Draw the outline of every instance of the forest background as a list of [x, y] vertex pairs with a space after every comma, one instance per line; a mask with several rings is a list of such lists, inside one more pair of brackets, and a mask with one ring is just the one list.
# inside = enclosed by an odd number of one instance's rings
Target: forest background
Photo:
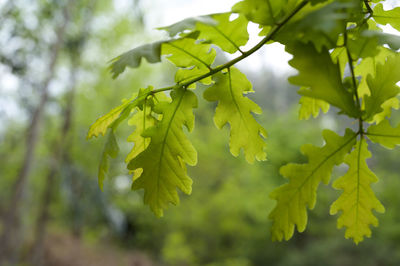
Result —
[[[381, 179], [374, 188], [386, 209], [385, 215], [377, 214], [381, 225], [373, 230], [373, 237], [357, 245], [343, 238], [343, 232], [336, 229], [336, 222], [329, 214], [326, 207], [341, 193], [322, 186], [315, 211], [310, 212], [308, 229], [302, 234], [296, 234], [291, 241], [282, 243], [271, 242], [268, 215], [275, 203], [267, 195], [285, 181], [279, 176], [278, 169], [287, 162], [304, 160], [298, 149], [304, 143], [322, 144], [319, 131], [323, 128], [337, 129], [338, 125], [348, 122], [337, 117], [333, 111], [317, 119], [298, 121], [298, 97], [295, 87], [289, 85], [286, 78], [295, 72], [286, 64], [289, 58], [280, 46], [267, 46], [254, 57], [241, 62], [238, 66], [250, 79], [256, 92], [252, 97], [262, 108], [264, 115], [259, 120], [268, 130], [268, 161], [248, 165], [242, 156], [235, 158], [230, 155], [227, 142], [228, 130], [220, 132], [214, 126], [211, 118], [215, 105], [202, 102], [196, 111], [196, 129], [191, 138], [199, 153], [198, 167], [189, 169], [190, 176], [195, 180], [191, 197], [183, 196], [179, 207], [168, 209], [162, 219], [156, 218], [142, 203], [142, 193], [130, 191], [131, 177], [119, 158], [111, 162], [109, 175], [102, 193], [97, 184], [97, 170], [104, 139], [86, 141], [88, 126], [111, 108], [150, 82], [159, 87], [171, 84], [173, 67], [167, 64], [149, 66], [144, 62], [142, 69], [125, 73], [114, 81], [107, 68], [107, 62], [118, 54], [139, 45], [159, 39], [166, 34], [152, 28], [169, 24], [189, 16], [228, 11], [236, 0], [194, 1], [131, 0], [37, 1], [0, 1], [0, 188], [1, 239], [0, 246], [0, 260], [5, 259], [12, 265], [264, 265], [400, 265], [400, 207], [399, 151], [386, 152], [377, 145], [372, 146], [374, 156], [369, 162], [370, 166]], [[7, 223], [12, 223], [11, 239], [4, 233]], [[128, 136], [129, 127], [122, 127], [120, 136]], [[132, 147], [121, 146], [121, 157]], [[336, 168], [334, 177], [339, 176], [346, 169]], [[385, 1], [389, 7], [394, 7], [397, 1]], [[393, 121], [400, 122], [399, 115], [394, 114]]]

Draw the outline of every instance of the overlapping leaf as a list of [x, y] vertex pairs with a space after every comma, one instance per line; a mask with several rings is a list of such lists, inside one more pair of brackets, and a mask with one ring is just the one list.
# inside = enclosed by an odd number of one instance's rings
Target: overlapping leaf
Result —
[[320, 110], [325, 113], [328, 112], [329, 108], [329, 104], [322, 100], [320, 100], [312, 98], [306, 96], [302, 96], [299, 101], [299, 102], [301, 106], [299, 112], [299, 119], [302, 120], [308, 120], [311, 115], [315, 118], [319, 115]]
[[[179, 69], [175, 77], [175, 81], [178, 83], [184, 82], [207, 73], [210, 71], [211, 65], [214, 61], [216, 54], [215, 50], [211, 49], [211, 45], [207, 44], [197, 43], [196, 40], [189, 38], [185, 38], [169, 42], [162, 45], [162, 54], [167, 55], [167, 59], [182, 69]], [[210, 84], [212, 78], [210, 77], [201, 81], [206, 84]]]
[[337, 107], [343, 112], [352, 117], [358, 117], [358, 111], [355, 105], [352, 94], [346, 90], [342, 83], [341, 74], [337, 64], [333, 63], [329, 53], [325, 48], [319, 53], [312, 44], [307, 44], [297, 43], [287, 47], [287, 51], [293, 55], [293, 59], [289, 62], [292, 67], [296, 68], [300, 73], [296, 76], [289, 77], [289, 81], [293, 84], [307, 88], [299, 91], [300, 94], [313, 98], [323, 100], [328, 103]]
[[141, 109], [137, 108], [136, 113], [128, 120], [128, 124], [135, 127], [133, 132], [129, 136], [127, 140], [129, 142], [133, 142], [134, 144], [133, 148], [127, 156], [125, 160], [128, 163], [147, 148], [150, 142], [150, 138], [146, 138], [141, 135], [147, 129], [153, 127], [158, 121], [158, 115], [154, 115], [153, 110], [154, 106], [154, 102], [170, 102], [171, 99], [163, 93], [159, 93], [154, 95], [153, 95], [148, 99], [144, 100]]
[[114, 79], [118, 77], [122, 73], [123, 73], [126, 67], [136, 68], [140, 66], [142, 58], [144, 58], [150, 63], [156, 63], [161, 61], [161, 45], [169, 41], [159, 41], [152, 43], [143, 45], [135, 48], [126, 52], [111, 60], [110, 70]]
[[128, 163], [147, 148], [150, 143], [150, 138], [146, 138], [141, 135], [146, 129], [152, 127], [159, 121], [153, 116], [150, 108], [144, 108], [144, 110], [139, 110], [129, 119], [128, 124], [135, 127], [133, 133], [128, 137], [127, 141], [135, 143], [132, 149], [126, 158], [126, 162]]
[[373, 142], [378, 143], [387, 148], [391, 149], [395, 147], [396, 145], [400, 145], [400, 125], [394, 128], [390, 125], [389, 121], [385, 119], [380, 123], [379, 124], [370, 126], [367, 131], [367, 135], [369, 139]]
[[211, 17], [218, 23], [215, 25], [206, 24], [202, 23], [198, 23], [196, 28], [200, 33], [198, 38], [206, 40], [218, 46], [223, 50], [230, 53], [234, 53], [240, 49], [240, 47], [246, 44], [249, 38], [247, 30], [248, 21], [244, 16], [240, 15], [235, 19], [231, 21], [230, 19], [231, 13], [215, 14]]
[[143, 169], [141, 175], [135, 179], [132, 188], [136, 190], [139, 189], [144, 189], [144, 203], [149, 205], [152, 211], [159, 217], [163, 215], [163, 210], [167, 208], [169, 203], [178, 204], [179, 200], [178, 194], [176, 189], [178, 188], [186, 194], [190, 194], [192, 181], [187, 175], [186, 170], [186, 164], [191, 165], [195, 165], [197, 161], [197, 155], [196, 151], [186, 136], [183, 130], [184, 125], [190, 132], [194, 126], [194, 116], [192, 111], [197, 105], [197, 99], [194, 92], [182, 89], [171, 92], [172, 102], [158, 102], [152, 110], [163, 115], [161, 121], [141, 134], [142, 138], [151, 138], [150, 143], [146, 149], [135, 157], [127, 166], [131, 170]]
[[282, 16], [283, 7], [284, 8], [288, 1], [289, 0], [245, 0], [240, 2], [233, 6], [232, 11], [237, 13], [244, 14], [247, 18], [249, 20], [258, 24], [265, 25], [275, 25]]
[[235, 68], [231, 68], [225, 73], [219, 73], [213, 77], [215, 84], [204, 92], [204, 98], [209, 101], [218, 101], [214, 121], [218, 128], [222, 128], [225, 124], [230, 123], [230, 148], [231, 152], [234, 156], [238, 156], [241, 148], [243, 148], [246, 159], [250, 163], [254, 162], [254, 159], [261, 160], [266, 160], [266, 154], [264, 150], [266, 145], [263, 138], [267, 136], [264, 128], [256, 122], [252, 113], [261, 114], [261, 108], [252, 101], [243, 95], [252, 91], [252, 85], [247, 79], [245, 75]]
[[375, 7], [373, 11], [373, 17], [377, 23], [382, 24], [384, 25], [389, 24], [394, 28], [400, 31], [400, 7], [397, 7], [391, 10], [385, 11], [381, 2], [375, 6]]
[[345, 158], [345, 163], [349, 165], [349, 170], [344, 176], [336, 180], [333, 184], [334, 188], [343, 190], [341, 196], [331, 205], [330, 213], [335, 215], [338, 211], [342, 211], [337, 223], [338, 228], [346, 227], [345, 237], [353, 239], [356, 244], [363, 240], [364, 237], [371, 237], [370, 225], [378, 226], [378, 221], [372, 212], [372, 209], [382, 213], [386, 210], [376, 197], [370, 185], [378, 181], [377, 177], [368, 167], [366, 160], [372, 156], [368, 150], [368, 146], [365, 140], [361, 139], [356, 145], [354, 150]]
[[269, 217], [273, 220], [272, 230], [272, 239], [280, 241], [283, 239], [289, 240], [293, 236], [295, 225], [300, 233], [305, 230], [307, 222], [307, 208], [313, 209], [316, 202], [316, 192], [320, 182], [328, 183], [330, 179], [332, 170], [334, 166], [342, 163], [345, 155], [350, 151], [355, 142], [356, 134], [350, 130], [347, 130], [345, 135], [342, 137], [331, 131], [326, 130], [322, 133], [326, 144], [322, 147], [318, 147], [308, 144], [302, 146], [302, 153], [308, 157], [308, 162], [304, 164], [287, 164], [280, 169], [280, 173], [285, 177], [289, 179], [289, 183], [283, 185], [272, 192], [270, 197], [277, 201], [275, 208], [271, 212]]
[[107, 174], [109, 170], [109, 157], [114, 158], [118, 155], [119, 149], [113, 130], [109, 130], [108, 136], [105, 144], [100, 162], [99, 166], [98, 175], [98, 181], [100, 189], [103, 190], [103, 184]]
[[[389, 49], [383, 47], [379, 47], [378, 54], [374, 57], [365, 58], [354, 68], [355, 75], [361, 77], [360, 82], [358, 88], [358, 92], [361, 98], [366, 95], [370, 95], [370, 91], [368, 87], [367, 80], [368, 75], [372, 78], [374, 78], [376, 74], [376, 69], [378, 64], [384, 64], [387, 58], [394, 55], [393, 51]], [[371, 122], [379, 123], [387, 117], [390, 117], [392, 109], [399, 109], [400, 105], [399, 101], [396, 96], [387, 100], [381, 105], [382, 111], [374, 115]]]
[[392, 51], [386, 48], [382, 47], [381, 46], [378, 50], [378, 54], [377, 55], [373, 57], [365, 58], [364, 59], [360, 61], [360, 63], [355, 66], [354, 71], [356, 76], [361, 77], [360, 82], [358, 88], [358, 92], [360, 96], [361, 97], [365, 95], [370, 95], [370, 94], [367, 82], [367, 76], [375, 77], [376, 73], [376, 68], [378, 64], [383, 64], [389, 56], [393, 56], [394, 55]]
[[153, 86], [149, 86], [143, 90], [143, 88], [139, 90], [139, 93], [135, 93], [131, 98], [127, 100], [123, 100], [122, 105], [114, 108], [107, 114], [102, 116], [95, 121], [91, 126], [89, 130], [87, 136], [87, 140], [94, 136], [97, 137], [100, 135], [104, 136], [108, 128], [113, 128], [113, 130], [118, 126], [120, 122], [127, 118], [133, 109], [134, 108], [143, 104], [143, 102], [146, 98], [149, 92], [153, 90]]
[[371, 119], [375, 114], [379, 113], [383, 110], [381, 106], [384, 102], [396, 96], [399, 92], [399, 88], [396, 84], [400, 79], [399, 73], [400, 65], [400, 54], [396, 54], [392, 57], [388, 57], [384, 64], [377, 64], [376, 69], [375, 76], [373, 77], [369, 75], [367, 78], [367, 83], [371, 94], [364, 97], [365, 101], [365, 120]]
[[99, 137], [97, 136], [102, 135], [104, 136], [107, 131], [108, 128], [116, 121], [125, 110], [129, 109], [129, 111], [135, 107], [137, 103], [138, 102], [134, 100], [137, 98], [135, 94], [131, 99], [123, 101], [123, 104], [113, 109], [108, 113], [107, 114], [102, 116], [96, 120], [94, 124], [92, 124], [89, 130], [87, 135], [87, 139], [94, 137], [92, 136]]
[[202, 16], [187, 18], [183, 20], [173, 24], [169, 26], [163, 27], [158, 28], [158, 29], [167, 31], [170, 37], [173, 37], [180, 33], [182, 33], [186, 31], [190, 31], [194, 30], [198, 22], [199, 23], [206, 25], [217, 25], [218, 23], [212, 17], [212, 15], [204, 15], [206, 16]]
[[317, 50], [321, 52], [324, 47], [328, 49], [336, 47], [337, 41], [347, 22], [354, 20], [353, 13], [361, 14], [361, 1], [331, 1], [326, 4], [321, 5], [317, 5], [313, 7], [309, 6], [301, 11], [286, 25], [282, 29], [274, 38], [274, 39], [286, 45], [292, 43], [294, 39], [306, 43], [312, 42]]

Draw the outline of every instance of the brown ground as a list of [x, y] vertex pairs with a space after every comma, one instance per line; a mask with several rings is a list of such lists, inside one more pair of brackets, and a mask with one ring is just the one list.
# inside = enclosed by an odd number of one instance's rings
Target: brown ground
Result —
[[93, 245], [85, 244], [79, 239], [70, 235], [62, 234], [52, 234], [47, 237], [45, 247], [45, 265], [48, 266], [154, 266], [154, 264], [148, 256], [142, 252], [134, 251], [131, 252], [120, 250], [114, 247], [100, 244]]

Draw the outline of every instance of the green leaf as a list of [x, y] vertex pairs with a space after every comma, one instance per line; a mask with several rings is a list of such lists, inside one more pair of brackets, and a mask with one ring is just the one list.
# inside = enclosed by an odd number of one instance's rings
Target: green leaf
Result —
[[145, 106], [143, 111], [139, 110], [129, 119], [128, 124], [136, 127], [132, 134], [128, 136], [127, 142], [133, 142], [134, 144], [133, 148], [127, 156], [125, 160], [128, 163], [147, 148], [150, 143], [150, 138], [146, 138], [141, 135], [146, 129], [154, 126], [158, 121], [152, 114], [151, 109]]
[[337, 64], [334, 64], [328, 51], [324, 48], [320, 53], [310, 44], [306, 45], [301, 43], [297, 43], [287, 47], [287, 51], [293, 55], [293, 59], [288, 63], [299, 71], [299, 75], [290, 77], [289, 81], [293, 84], [308, 88], [300, 90], [299, 93], [305, 96], [326, 101], [326, 102], [337, 107], [343, 112], [352, 117], [358, 117], [358, 111], [355, 105], [352, 94], [346, 90], [342, 83], [340, 70]]
[[135, 93], [131, 98], [127, 100], [123, 100], [123, 104], [113, 109], [108, 113], [97, 119], [93, 125], [92, 124], [87, 135], [87, 140], [94, 136], [98, 137], [100, 134], [104, 136], [108, 128], [112, 128], [114, 131], [118, 126], [119, 124], [129, 116], [133, 108], [137, 106], [141, 106], [149, 93], [153, 90], [153, 86], [149, 86], [143, 90], [143, 88], [139, 90], [139, 93]]
[[373, 17], [377, 23], [382, 24], [384, 25], [389, 24], [394, 28], [399, 31], [400, 31], [400, 7], [397, 7], [391, 10], [385, 11], [381, 2], [375, 6], [375, 7], [373, 11]]
[[289, 182], [274, 190], [271, 194], [271, 198], [276, 200], [277, 204], [268, 217], [273, 220], [272, 230], [272, 239], [280, 241], [284, 238], [286, 240], [290, 239], [294, 232], [295, 224], [299, 233], [305, 230], [307, 222], [307, 208], [313, 209], [316, 202], [316, 192], [320, 182], [328, 183], [330, 179], [333, 167], [342, 163], [345, 156], [351, 149], [355, 142], [356, 133], [348, 129], [343, 137], [342, 137], [331, 131], [327, 130], [322, 131], [325, 142], [324, 147], [317, 147], [310, 144], [303, 145], [301, 150], [304, 155], [308, 157], [308, 162], [304, 164], [296, 164], [290, 163], [280, 168], [280, 174], [289, 179]]
[[136, 68], [140, 66], [142, 58], [144, 58], [150, 63], [156, 63], [161, 61], [161, 45], [169, 41], [159, 41], [152, 43], [143, 45], [135, 48], [126, 52], [111, 60], [110, 70], [112, 74], [113, 79], [117, 78], [120, 74], [124, 72], [126, 67]]
[[235, 19], [231, 21], [230, 19], [231, 13], [215, 14], [211, 17], [218, 23], [216, 25], [212, 25], [208, 24], [198, 23], [196, 29], [200, 31], [198, 39], [203, 39], [212, 43], [218, 46], [223, 50], [230, 53], [234, 53], [240, 49], [239, 47], [244, 45], [247, 43], [249, 36], [247, 30], [248, 21], [244, 16], [240, 15]]
[[128, 100], [123, 100], [123, 104], [119, 106], [114, 108], [108, 113], [97, 119], [94, 124], [92, 124], [89, 130], [87, 135], [87, 139], [89, 139], [93, 137], [93, 136], [98, 137], [99, 135], [103, 135], [104, 136], [107, 131], [120, 116], [125, 110], [131, 110], [137, 105], [137, 101], [134, 100], [138, 97], [134, 96]]
[[367, 20], [367, 22], [361, 23], [359, 27], [347, 27], [347, 41], [345, 45], [343, 36], [340, 36], [338, 44], [344, 49], [349, 51], [352, 59], [372, 57], [376, 56], [379, 52], [379, 41], [377, 35], [382, 31], [373, 20]]
[[349, 170], [344, 176], [336, 180], [333, 184], [334, 188], [343, 190], [342, 195], [331, 205], [330, 214], [333, 215], [342, 210], [341, 216], [338, 218], [337, 227], [339, 228], [346, 227], [345, 237], [353, 239], [356, 244], [363, 240], [364, 236], [371, 237], [370, 225], [378, 226], [378, 221], [372, 212], [372, 208], [381, 213], [385, 211], [384, 207], [376, 197], [370, 185], [378, 181], [377, 177], [368, 167], [366, 160], [372, 156], [368, 150], [368, 146], [365, 140], [361, 139], [356, 145], [354, 150], [345, 158], [345, 163], [349, 165]]
[[340, 34], [341, 34], [347, 22], [353, 20], [352, 13], [361, 13], [361, 1], [335, 1], [324, 5], [317, 5], [313, 7], [309, 6], [300, 12], [287, 24], [286, 24], [278, 34], [273, 38], [285, 45], [291, 43], [295, 40], [305, 43], [313, 43], [319, 53], [324, 47], [328, 49], [335, 48]]
[[100, 189], [103, 190], [103, 183], [106, 176], [109, 170], [109, 157], [114, 158], [118, 155], [119, 151], [119, 148], [116, 140], [114, 134], [113, 130], [110, 129], [108, 135], [103, 151], [99, 166], [98, 175], [98, 181]]
[[247, 19], [255, 23], [263, 25], [275, 25], [282, 16], [282, 12], [285, 5], [289, 1], [285, 0], [245, 0], [235, 4], [232, 8], [232, 12], [243, 14], [245, 15]]
[[[179, 39], [172, 42], [169, 42], [162, 45], [162, 54], [167, 55], [167, 59], [176, 65], [176, 66], [185, 69], [179, 69], [175, 77], [175, 81], [178, 83], [184, 82], [188, 80], [202, 75], [210, 71], [211, 65], [214, 61], [216, 54], [215, 50], [211, 48], [211, 44], [205, 44], [197, 43], [195, 39], [185, 38], [183, 39]], [[202, 82], [206, 84], [210, 84], [212, 78], [210, 77], [203, 80]]]
[[144, 100], [142, 105], [137, 108], [136, 113], [128, 120], [128, 124], [135, 127], [134, 131], [129, 136], [127, 140], [129, 142], [133, 142], [134, 145], [130, 152], [125, 159], [126, 163], [128, 163], [147, 148], [150, 143], [150, 138], [143, 137], [142, 135], [147, 129], [155, 126], [159, 122], [159, 118], [157, 114], [154, 116], [153, 110], [154, 106], [154, 101], [159, 102], [170, 102], [171, 99], [163, 93], [157, 93], [148, 98]]
[[252, 113], [260, 114], [262, 112], [260, 107], [242, 94], [252, 92], [252, 85], [247, 79], [245, 75], [235, 68], [231, 68], [225, 73], [217, 73], [213, 78], [215, 84], [204, 92], [204, 98], [209, 101], [218, 101], [214, 121], [217, 127], [221, 128], [228, 123], [230, 124], [230, 148], [231, 152], [234, 156], [238, 156], [242, 147], [246, 158], [249, 163], [253, 163], [254, 159], [261, 160], [266, 160], [265, 148], [266, 144], [263, 138], [266, 138], [266, 131], [253, 117]]
[[159, 217], [163, 216], [163, 210], [167, 208], [169, 203], [178, 204], [179, 199], [176, 187], [187, 194], [191, 193], [192, 180], [187, 176], [186, 169], [186, 164], [191, 165], [195, 165], [197, 161], [197, 154], [195, 149], [184, 133], [183, 126], [192, 131], [194, 124], [194, 116], [191, 108], [197, 107], [197, 99], [194, 93], [187, 90], [180, 89], [171, 92], [172, 102], [159, 102], [154, 106], [153, 111], [162, 114], [162, 120], [141, 134], [143, 138], [152, 138], [147, 148], [128, 164], [128, 169], [135, 170], [142, 169], [141, 175], [135, 179], [131, 188], [135, 190], [144, 189], [144, 203], [149, 205], [152, 211]]
[[383, 111], [375, 115], [374, 116], [371, 122], [374, 123], [378, 124], [382, 122], [386, 117], [390, 117], [392, 112], [392, 109], [394, 109], [398, 110], [400, 107], [400, 103], [398, 98], [396, 96], [385, 101], [381, 106], [381, 107], [383, 110]]
[[395, 54], [390, 50], [388, 49], [383, 47], [379, 47], [378, 52], [378, 54], [374, 57], [363, 58], [359, 64], [355, 66], [354, 70], [355, 76], [357, 76], [361, 77], [361, 79], [358, 88], [358, 92], [360, 97], [363, 97], [365, 95], [370, 95], [370, 93], [367, 82], [367, 76], [370, 75], [371, 77], [375, 77], [377, 64], [383, 64], [389, 56], [393, 56]]
[[387, 148], [392, 149], [397, 145], [400, 145], [400, 125], [399, 125], [395, 128], [394, 128], [390, 125], [389, 121], [385, 119], [380, 123], [379, 124], [370, 126], [367, 131], [367, 135], [370, 140], [375, 143], [378, 143]]
[[396, 84], [400, 79], [399, 71], [400, 67], [400, 54], [396, 54], [392, 57], [388, 57], [384, 64], [378, 64], [376, 67], [376, 72], [375, 77], [369, 75], [367, 78], [367, 82], [370, 92], [369, 96], [364, 97], [365, 101], [365, 116], [364, 120], [368, 120], [372, 118], [375, 114], [379, 113], [383, 110], [381, 106], [384, 102], [391, 98], [395, 97], [399, 92], [399, 88]]
[[213, 19], [212, 15], [204, 15], [206, 16], [202, 16], [187, 18], [181, 21], [165, 27], [162, 27], [156, 28], [160, 30], [164, 30], [168, 32], [170, 37], [175, 37], [178, 33], [182, 33], [186, 31], [190, 31], [195, 29], [197, 23], [200, 23], [204, 25], [217, 25], [217, 21]]
[[[376, 47], [378, 45], [376, 44], [377, 43], [382, 45], [387, 44], [392, 50], [396, 51], [400, 49], [400, 36], [395, 35], [376, 31], [367, 30], [362, 33], [362, 36], [366, 37], [372, 40], [376, 39], [376, 41], [376, 43], [373, 43]], [[368, 50], [368, 47], [364, 48]]]
[[321, 110], [325, 113], [327, 113], [329, 109], [329, 104], [322, 100], [320, 100], [304, 96], [302, 96], [299, 102], [301, 106], [299, 112], [299, 119], [302, 120], [307, 120], [309, 119], [311, 115], [315, 118], [319, 115], [320, 110]]

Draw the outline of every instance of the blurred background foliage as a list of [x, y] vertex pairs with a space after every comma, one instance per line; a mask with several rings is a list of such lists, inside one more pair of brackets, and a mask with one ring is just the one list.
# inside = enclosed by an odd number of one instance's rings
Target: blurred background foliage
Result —
[[[188, 169], [194, 181], [192, 196], [183, 196], [180, 206], [170, 208], [162, 219], [157, 219], [142, 202], [142, 193], [130, 191], [131, 177], [121, 162], [131, 147], [121, 146], [120, 157], [112, 161], [104, 192], [100, 191], [97, 182], [97, 169], [105, 139], [85, 140], [88, 127], [98, 117], [142, 87], [152, 84], [156, 86], [170, 85], [173, 81], [173, 67], [167, 63], [149, 66], [145, 61], [139, 70], [129, 71], [116, 80], [112, 80], [107, 68], [107, 62], [121, 52], [160, 37], [145, 27], [152, 9], [163, 9], [164, 1], [132, 1], [90, 0], [36, 1], [11, 0], [0, 2], [0, 211], [1, 217], [0, 265], [207, 265], [211, 266], [286, 265], [400, 265], [400, 188], [398, 150], [388, 152], [372, 144], [374, 157], [368, 161], [381, 180], [374, 187], [386, 208], [385, 215], [378, 215], [380, 226], [373, 230], [373, 237], [356, 246], [349, 240], [344, 239], [342, 230], [336, 230], [336, 219], [328, 214], [328, 207], [340, 193], [322, 186], [316, 209], [309, 213], [309, 224], [304, 234], [297, 234], [290, 242], [274, 243], [270, 241], [268, 214], [275, 204], [268, 196], [271, 190], [286, 181], [279, 175], [279, 168], [286, 163], [305, 161], [298, 149], [305, 143], [322, 144], [321, 128], [335, 129], [337, 124], [350, 123], [337, 115], [334, 110], [317, 119], [299, 121], [296, 88], [289, 86], [286, 80], [291, 70], [279, 74], [265, 66], [255, 71], [241, 63], [242, 69], [253, 83], [256, 93], [251, 96], [265, 111], [260, 120], [268, 132], [268, 161], [251, 165], [247, 164], [242, 156], [236, 158], [230, 155], [228, 147], [228, 130], [217, 131], [212, 120], [214, 105], [201, 100], [196, 113], [196, 129], [190, 137], [199, 153], [198, 166]], [[119, 130], [118, 138], [126, 138], [133, 129], [126, 126]], [[337, 166], [333, 177], [338, 177], [345, 169]], [[200, 98], [204, 88], [199, 87], [196, 92]]]

